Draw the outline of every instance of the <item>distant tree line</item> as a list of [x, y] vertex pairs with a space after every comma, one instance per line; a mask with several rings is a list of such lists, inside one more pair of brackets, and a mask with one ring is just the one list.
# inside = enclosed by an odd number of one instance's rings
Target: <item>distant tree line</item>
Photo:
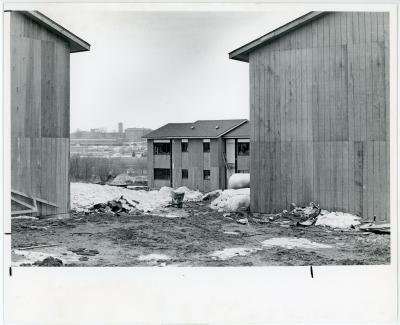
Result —
[[111, 158], [93, 157], [81, 157], [78, 153], [70, 156], [70, 175], [71, 181], [101, 182], [106, 182], [121, 173], [128, 173], [133, 176], [145, 175], [147, 172], [147, 158], [135, 158], [115, 157]]

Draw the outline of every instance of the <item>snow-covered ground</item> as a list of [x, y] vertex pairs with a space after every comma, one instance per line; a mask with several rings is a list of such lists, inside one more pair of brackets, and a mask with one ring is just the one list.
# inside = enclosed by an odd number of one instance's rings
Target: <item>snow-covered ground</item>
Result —
[[216, 251], [209, 255], [211, 256], [211, 257], [223, 260], [238, 256], [245, 256], [253, 253], [257, 251], [261, 250], [261, 248], [249, 247], [233, 247], [231, 248], [224, 248], [226, 249]]
[[322, 210], [320, 215], [317, 220], [315, 224], [317, 226], [328, 226], [328, 227], [344, 229], [349, 228], [352, 226], [356, 226], [360, 224], [360, 217], [347, 213], [339, 212], [331, 212], [324, 210]]
[[250, 188], [244, 188], [240, 189], [232, 189], [224, 190], [216, 199], [211, 202], [211, 208], [220, 211], [235, 211], [241, 208], [248, 208], [250, 205]]
[[284, 237], [281, 237], [277, 238], [273, 238], [263, 241], [262, 244], [265, 247], [270, 247], [277, 246], [289, 249], [298, 248], [308, 249], [321, 248], [331, 248], [331, 246], [329, 245], [313, 242], [305, 238], [296, 238]]
[[[175, 190], [169, 187], [164, 187], [159, 190], [147, 191], [141, 190], [137, 191], [113, 186], [82, 183], [71, 183], [71, 193], [72, 209], [76, 211], [86, 211], [95, 204], [100, 203], [106, 203], [111, 200], [118, 199], [122, 196], [130, 203], [138, 209], [145, 212], [150, 212], [164, 207], [171, 202], [171, 193]], [[180, 187], [174, 191], [185, 193], [184, 201], [200, 201], [208, 195], [213, 194], [220, 195], [211, 202], [210, 207], [221, 212], [233, 212], [243, 208], [249, 208], [250, 204], [250, 188], [220, 190], [214, 191], [204, 195], [200, 192], [191, 190], [186, 187]], [[325, 226], [333, 228], [346, 229], [360, 224], [360, 217], [347, 213], [322, 210], [315, 224], [317, 226]], [[314, 208], [310, 206], [304, 209], [305, 213], [310, 209], [310, 213]], [[173, 216], [167, 215], [167, 217], [175, 217], [175, 213]]]
[[[101, 185], [84, 183], [71, 183], [71, 195], [72, 209], [76, 211], [86, 211], [95, 204], [102, 203], [106, 203], [111, 200], [118, 199], [122, 196], [129, 202], [136, 206], [137, 209], [145, 212], [149, 212], [167, 205], [167, 204], [171, 202], [171, 194], [173, 189], [168, 187], [164, 187], [159, 190], [149, 191], [136, 191], [123, 188], [105, 185]], [[184, 186], [176, 190], [185, 193], [184, 201], [197, 201], [202, 199], [202, 193], [190, 190]], [[136, 204], [135, 201], [140, 203]]]

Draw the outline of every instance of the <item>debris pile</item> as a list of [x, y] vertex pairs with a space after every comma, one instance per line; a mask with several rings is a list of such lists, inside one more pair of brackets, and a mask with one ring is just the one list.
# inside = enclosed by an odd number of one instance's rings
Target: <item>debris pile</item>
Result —
[[122, 195], [119, 199], [115, 200], [111, 200], [105, 203], [99, 203], [94, 205], [88, 209], [88, 210], [92, 212], [109, 213], [117, 214], [122, 213], [131, 213], [137, 210], [136, 206], [140, 203], [139, 202], [135, 200], [131, 200], [125, 199]]
[[51, 256], [48, 257], [41, 261], [37, 261], [33, 263], [33, 265], [38, 266], [47, 266], [58, 267], [63, 266], [63, 263], [61, 259], [55, 258]]
[[306, 207], [298, 207], [294, 205], [296, 204], [291, 203], [291, 208], [293, 208], [289, 213], [289, 214], [298, 218], [299, 218], [299, 221], [297, 221], [296, 225], [301, 226], [310, 226], [316, 224], [318, 217], [320, 214], [322, 210], [319, 206], [312, 202]]

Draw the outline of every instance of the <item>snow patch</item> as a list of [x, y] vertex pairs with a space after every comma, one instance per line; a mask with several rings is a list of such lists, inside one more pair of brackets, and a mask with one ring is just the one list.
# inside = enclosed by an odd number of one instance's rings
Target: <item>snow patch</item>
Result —
[[39, 218], [31, 216], [24, 215], [20, 215], [20, 216], [11, 217], [12, 220], [17, 219], [25, 219], [34, 220], [38, 220]]
[[127, 174], [123, 173], [118, 175], [110, 182], [108, 183], [111, 185], [133, 185], [135, 182], [135, 177], [131, 176]]
[[245, 256], [255, 252], [261, 250], [261, 248], [238, 247], [233, 247], [235, 248], [224, 248], [226, 249], [216, 251], [209, 255], [211, 256], [211, 257], [223, 260], [239, 256]]
[[201, 192], [197, 191], [190, 190], [190, 189], [184, 186], [178, 188], [174, 191], [177, 193], [185, 193], [184, 197], [184, 201], [199, 201], [202, 199], [203, 195]]
[[250, 174], [248, 173], [236, 173], [238, 174], [234, 174], [229, 178], [228, 183], [228, 188], [230, 189], [234, 189], [249, 188], [250, 186]]
[[325, 210], [323, 210], [319, 216], [315, 224], [316, 226], [320, 225], [321, 226], [327, 226], [333, 228], [337, 228], [344, 229], [349, 228], [352, 226], [356, 226], [360, 224], [360, 217], [347, 213], [339, 212], [329, 212]]
[[[102, 203], [106, 203], [109, 201], [118, 199], [122, 196], [138, 209], [145, 212], [149, 212], [167, 205], [171, 202], [171, 194], [173, 189], [169, 187], [163, 187], [159, 190], [147, 191], [141, 190], [135, 191], [123, 188], [113, 186], [83, 183], [76, 182], [78, 183], [71, 183], [71, 195], [72, 209], [79, 212], [86, 211], [95, 204]], [[201, 200], [202, 194], [197, 191], [192, 191], [186, 188], [180, 188], [181, 191], [185, 191], [184, 201], [194, 201]], [[136, 204], [135, 205], [135, 201], [140, 203]]]
[[19, 266], [24, 263], [28, 263], [32, 264], [37, 261], [41, 261], [48, 257], [52, 256], [52, 257], [60, 259], [64, 263], [79, 262], [79, 258], [80, 256], [74, 253], [66, 252], [62, 254], [59, 252], [46, 252], [34, 251], [24, 250], [12, 249], [12, 266]]
[[221, 212], [226, 211], [235, 211], [241, 208], [248, 208], [250, 205], [250, 188], [245, 188], [241, 189], [230, 189], [222, 191], [221, 195], [211, 202], [211, 208], [217, 210]]
[[265, 247], [270, 247], [277, 246], [289, 249], [298, 248], [308, 249], [321, 248], [331, 248], [332, 246], [324, 244], [313, 242], [305, 238], [295, 238], [281, 237], [279, 238], [273, 238], [263, 241], [262, 244]]
[[149, 261], [166, 260], [170, 260], [171, 258], [170, 256], [163, 254], [158, 254], [154, 253], [152, 254], [144, 255], [140, 255], [137, 259], [140, 261]]

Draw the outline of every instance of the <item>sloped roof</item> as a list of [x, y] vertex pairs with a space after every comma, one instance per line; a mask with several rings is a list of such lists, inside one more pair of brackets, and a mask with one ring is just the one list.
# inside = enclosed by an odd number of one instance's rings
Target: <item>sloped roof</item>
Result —
[[226, 133], [223, 137], [224, 138], [233, 138], [246, 139], [250, 138], [250, 126], [249, 121], [246, 121], [246, 122], [242, 124], [238, 127]]
[[74, 34], [45, 15], [38, 11], [15, 11], [19, 12], [28, 17], [47, 29], [58, 35], [64, 39], [69, 43], [70, 47], [70, 52], [72, 53], [76, 52], [89, 51], [90, 49], [90, 44], [85, 41]]
[[232, 59], [247, 62], [249, 62], [249, 53], [250, 53], [260, 47], [264, 46], [269, 43], [278, 38], [306, 24], [313, 20], [322, 16], [329, 12], [320, 12], [314, 11], [306, 14], [268, 33], [255, 40], [250, 42], [235, 50], [229, 53], [229, 58]]
[[169, 123], [143, 136], [142, 138], [153, 139], [188, 138], [217, 138], [222, 136], [226, 133], [248, 121], [245, 119], [236, 119], [234, 120], [199, 120], [193, 123]]

